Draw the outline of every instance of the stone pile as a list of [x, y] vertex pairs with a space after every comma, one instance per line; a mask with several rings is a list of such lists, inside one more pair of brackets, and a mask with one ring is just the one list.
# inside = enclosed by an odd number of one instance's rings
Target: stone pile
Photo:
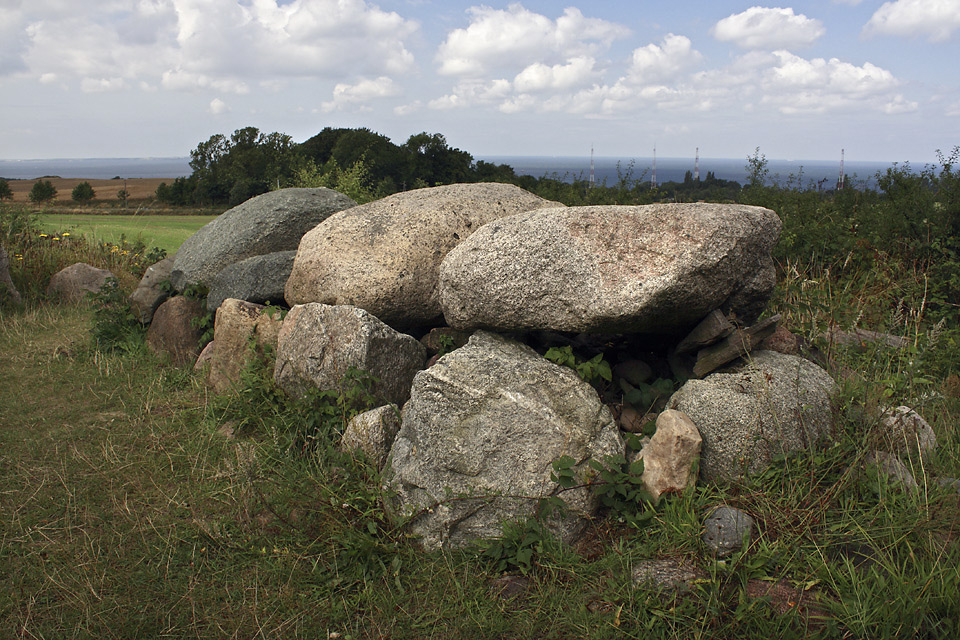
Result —
[[[627, 454], [622, 428], [653, 435], [637, 455], [644, 460], [643, 484], [654, 498], [683, 491], [698, 481], [729, 482], [764, 467], [776, 455], [819, 445], [832, 437], [834, 382], [822, 368], [798, 356], [766, 350], [763, 346], [788, 344], [776, 317], [760, 319], [775, 284], [771, 252], [780, 232], [780, 219], [767, 209], [737, 205], [695, 204], [563, 207], [506, 184], [470, 184], [415, 190], [356, 207], [332, 193], [269, 194], [296, 228], [283, 242], [239, 238], [253, 227], [282, 228], [286, 223], [252, 223], [254, 200], [218, 218], [216, 228], [200, 232], [177, 253], [171, 277], [178, 290], [195, 281], [211, 287], [208, 306], [219, 309], [207, 376], [216, 389], [227, 390], [239, 371], [240, 343], [276, 345], [275, 381], [292, 396], [314, 389], [336, 389], [351, 366], [373, 375], [379, 408], [349, 422], [342, 446], [360, 451], [383, 468], [390, 510], [407, 521], [426, 548], [453, 548], [498, 535], [504, 522], [532, 516], [540, 498], [559, 497], [567, 506], [545, 521], [559, 537], [572, 541], [600, 508], [590, 485], [598, 481], [587, 461]], [[578, 364], [602, 354], [613, 370], [591, 376], [604, 382], [593, 388], [572, 370], [544, 358], [549, 349], [568, 349]], [[568, 458], [583, 486], [563, 491], [551, 477], [555, 460]], [[269, 301], [292, 307], [276, 331], [258, 328], [269, 308], [252, 303]], [[299, 215], [294, 202], [320, 202], [322, 211]]]

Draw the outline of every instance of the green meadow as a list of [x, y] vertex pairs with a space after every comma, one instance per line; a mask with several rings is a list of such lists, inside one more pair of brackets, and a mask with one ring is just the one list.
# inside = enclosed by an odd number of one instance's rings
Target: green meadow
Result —
[[95, 242], [106, 242], [116, 244], [124, 240], [131, 242], [142, 240], [145, 246], [161, 248], [171, 254], [177, 250], [183, 241], [216, 217], [212, 215], [109, 215], [49, 213], [38, 215], [39, 226], [44, 232], [52, 234], [66, 232], [74, 235], [79, 234]]

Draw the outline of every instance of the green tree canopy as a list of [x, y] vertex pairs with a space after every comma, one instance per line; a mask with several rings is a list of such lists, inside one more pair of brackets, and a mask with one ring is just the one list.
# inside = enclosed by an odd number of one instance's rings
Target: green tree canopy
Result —
[[11, 187], [6, 179], [0, 178], [0, 201], [13, 198], [13, 193]]
[[72, 200], [81, 204], [87, 203], [95, 197], [95, 192], [91, 185], [87, 181], [83, 181], [74, 187], [71, 194]]
[[28, 197], [30, 201], [35, 204], [41, 204], [56, 198], [57, 194], [57, 190], [50, 180], [38, 180], [32, 187]]

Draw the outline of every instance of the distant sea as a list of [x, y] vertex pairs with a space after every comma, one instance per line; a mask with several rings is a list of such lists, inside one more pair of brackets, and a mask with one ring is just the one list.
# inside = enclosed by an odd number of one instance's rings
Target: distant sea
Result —
[[[134, 178], [172, 178], [190, 175], [189, 157], [168, 158], [105, 158], [18, 160], [0, 160], [0, 176], [9, 179], [33, 179], [50, 176], [91, 179]], [[511, 165], [518, 174], [538, 177], [553, 176], [570, 181], [576, 178], [590, 179], [590, 158], [563, 156], [477, 156], [476, 160]], [[839, 176], [840, 162], [768, 159], [769, 179], [784, 185], [792, 176], [794, 185], [798, 176], [803, 187], [814, 188], [822, 181], [826, 188], [834, 187]], [[618, 164], [620, 173], [642, 181], [650, 181], [653, 173], [653, 159], [649, 157], [624, 158], [610, 157], [595, 157], [594, 162], [595, 178], [598, 184], [614, 185], [618, 180]], [[747, 174], [746, 159], [700, 158], [699, 169], [702, 180], [711, 171], [717, 178], [745, 183]], [[656, 162], [656, 182], [683, 181], [686, 171], [695, 171], [694, 158], [658, 158]], [[893, 166], [891, 162], [848, 162], [844, 166], [844, 171], [856, 187], [873, 186], [875, 174]]]

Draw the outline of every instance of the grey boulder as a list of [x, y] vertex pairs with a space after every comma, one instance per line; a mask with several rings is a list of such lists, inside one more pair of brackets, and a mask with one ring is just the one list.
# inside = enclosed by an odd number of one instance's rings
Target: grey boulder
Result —
[[[407, 518], [410, 529], [427, 549], [458, 548], [479, 540], [500, 537], [503, 523], [533, 516], [539, 499], [557, 495], [560, 487], [551, 480], [552, 463], [565, 455], [573, 458], [578, 473], [588, 479], [586, 460], [624, 454], [624, 445], [609, 409], [602, 404], [595, 390], [568, 368], [551, 363], [526, 346], [497, 334], [481, 331], [474, 334], [466, 345], [440, 358], [437, 363], [416, 375], [409, 402], [403, 407], [401, 428], [392, 447], [385, 478], [389, 489], [387, 507], [401, 518]], [[590, 489], [582, 488], [558, 493], [566, 505], [565, 513], [546, 520], [546, 525], [563, 540], [572, 541], [599, 506]]]
[[114, 274], [108, 270], [98, 268], [86, 263], [76, 263], [63, 269], [52, 276], [46, 292], [48, 296], [67, 302], [75, 303], [84, 301], [89, 293], [98, 293], [103, 287], [109, 278], [113, 278]]
[[174, 257], [170, 256], [148, 267], [137, 288], [130, 297], [131, 310], [142, 324], [150, 324], [156, 309], [169, 297], [170, 291], [163, 283], [168, 282], [173, 268]]
[[594, 206], [536, 210], [489, 223], [448, 253], [440, 267], [440, 302], [446, 321], [456, 329], [485, 328], [504, 331], [541, 330], [604, 333], [677, 333], [692, 327], [715, 308], [734, 313], [747, 325], [761, 313], [775, 285], [775, 272], [770, 252], [778, 238], [782, 224], [774, 212], [760, 207], [712, 204], [659, 204], [643, 206]]
[[218, 273], [210, 285], [207, 297], [207, 310], [214, 311], [227, 299], [232, 298], [260, 304], [270, 302], [275, 304], [284, 302], [284, 288], [291, 271], [296, 251], [292, 250], [267, 254], [246, 259], [228, 266]]
[[447, 185], [399, 193], [331, 216], [302, 238], [286, 291], [286, 300], [289, 305], [317, 302], [334, 305], [352, 305], [365, 309], [392, 326], [420, 326], [432, 323], [441, 317], [438, 289], [438, 274], [441, 261], [450, 250], [488, 222], [533, 209], [560, 206], [512, 185], [493, 183]]
[[696, 426], [702, 438], [700, 465], [701, 480], [720, 483], [737, 480], [745, 474], [764, 470], [776, 455], [812, 448], [833, 435], [835, 424], [834, 397], [838, 390], [837, 384], [822, 368], [803, 358], [762, 350], [752, 352], [747, 363], [738, 371], [730, 373], [714, 373], [701, 380], [689, 380], [669, 399], [667, 407], [686, 413]]
[[413, 337], [396, 331], [362, 309], [344, 305], [334, 306], [313, 303], [294, 306], [285, 317], [279, 332], [274, 377], [277, 384], [292, 396], [303, 396], [312, 388], [337, 391], [351, 368], [365, 372], [377, 379], [370, 392], [380, 404], [403, 404], [408, 397], [414, 376], [422, 367], [426, 358], [426, 348]]
[[296, 188], [278, 190], [255, 197], [223, 213], [186, 240], [178, 250], [171, 275], [171, 283], [177, 291], [182, 291], [189, 283], [203, 283], [209, 286], [217, 274], [229, 265], [254, 256], [283, 251], [296, 250], [303, 235], [332, 214], [356, 205], [354, 201], [341, 193], [325, 188]]

